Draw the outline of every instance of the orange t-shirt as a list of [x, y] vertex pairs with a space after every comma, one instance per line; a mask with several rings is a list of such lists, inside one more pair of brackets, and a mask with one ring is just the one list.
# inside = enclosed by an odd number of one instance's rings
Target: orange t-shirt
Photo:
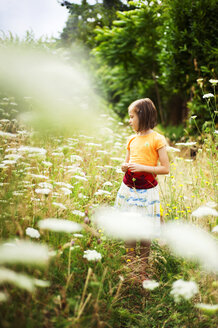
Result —
[[158, 149], [162, 148], [162, 147], [166, 146], [166, 142], [165, 137], [161, 135], [155, 131], [152, 131], [152, 132], [146, 135], [135, 135], [130, 137], [128, 141], [127, 148], [130, 152], [130, 161], [128, 162], [132, 163], [150, 166], [157, 166], [158, 158]]

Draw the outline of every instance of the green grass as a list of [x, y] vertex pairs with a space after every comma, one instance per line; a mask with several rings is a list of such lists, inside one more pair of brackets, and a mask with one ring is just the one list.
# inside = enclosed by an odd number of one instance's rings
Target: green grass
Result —
[[[194, 327], [211, 328], [217, 326], [217, 317], [200, 312], [194, 305], [199, 302], [217, 304], [217, 288], [214, 283], [217, 279], [215, 275], [203, 272], [197, 264], [171, 254], [166, 245], [153, 240], [149, 266], [149, 271], [153, 279], [161, 283], [154, 291], [147, 291], [129, 279], [129, 272], [122, 257], [125, 253], [124, 242], [111, 240], [95, 227], [92, 221], [94, 210], [102, 205], [113, 205], [123, 174], [119, 172], [120, 164], [125, 157], [125, 149], [126, 137], [132, 132], [125, 127], [117, 125], [117, 121], [111, 122], [107, 116], [101, 119], [107, 128], [113, 129], [113, 133], [97, 134], [91, 139], [83, 133], [40, 136], [39, 134], [23, 136], [19, 134], [16, 138], [0, 137], [0, 155], [1, 163], [5, 155], [15, 152], [11, 149], [23, 145], [41, 147], [47, 150], [46, 157], [23, 155], [14, 165], [6, 165], [0, 172], [1, 191], [0, 234], [2, 241], [15, 238], [29, 240], [25, 232], [27, 227], [38, 228], [38, 221], [45, 218], [62, 218], [82, 223], [85, 218], [72, 214], [72, 210], [78, 210], [87, 215], [92, 222], [82, 232], [82, 238], [69, 234], [41, 231], [41, 236], [37, 243], [47, 244], [57, 253], [46, 268], [34, 268], [22, 265], [11, 265], [6, 267], [50, 282], [50, 287], [38, 289], [32, 294], [10, 284], [1, 284], [1, 290], [9, 296], [8, 301], [0, 303], [0, 325], [5, 328], [10, 327], [64, 327], [94, 327], [169, 328]], [[215, 155], [208, 152], [208, 146], [206, 142], [194, 161], [187, 161], [178, 153], [171, 155], [171, 168], [169, 177], [159, 177], [161, 202], [165, 220], [186, 220], [202, 227], [210, 232], [217, 223], [214, 217], [205, 217], [196, 221], [191, 216], [191, 212], [201, 205], [209, 201], [216, 202], [214, 188]], [[199, 292], [192, 300], [176, 303], [170, 295], [172, 284], [177, 279], [194, 280], [199, 284]], [[90, 262], [83, 258], [84, 250], [95, 249], [102, 254], [102, 260], [96, 263]], [[35, 190], [39, 183], [44, 181], [53, 185], [52, 193], [47, 196], [36, 194]], [[55, 182], [70, 183], [73, 187], [71, 195], [65, 195]], [[10, 132], [11, 123], [1, 121], [1, 131]], [[99, 189], [109, 191], [110, 195], [94, 195]], [[66, 209], [56, 207], [53, 202], [63, 203]], [[14, 122], [14, 133], [23, 128]], [[34, 177], [30, 174], [40, 174], [49, 178], [47, 179]], [[71, 160], [71, 155], [81, 156], [82, 160]], [[51, 162], [53, 166], [44, 166], [43, 161]], [[84, 177], [88, 180], [78, 180], [74, 175]], [[107, 181], [112, 182], [112, 186], [102, 186]], [[74, 248], [70, 252], [69, 244], [73, 241]], [[91, 142], [102, 146], [86, 144]], [[107, 153], [97, 152], [104, 149]]]

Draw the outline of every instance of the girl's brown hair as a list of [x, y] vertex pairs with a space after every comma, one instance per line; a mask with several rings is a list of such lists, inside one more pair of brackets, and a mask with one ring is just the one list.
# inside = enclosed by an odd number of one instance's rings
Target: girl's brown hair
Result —
[[138, 132], [141, 131], [145, 131], [149, 129], [153, 129], [154, 127], [157, 123], [157, 111], [155, 106], [152, 101], [148, 98], [145, 98], [137, 100], [130, 104], [129, 109], [133, 107], [138, 116], [139, 120], [139, 125]]

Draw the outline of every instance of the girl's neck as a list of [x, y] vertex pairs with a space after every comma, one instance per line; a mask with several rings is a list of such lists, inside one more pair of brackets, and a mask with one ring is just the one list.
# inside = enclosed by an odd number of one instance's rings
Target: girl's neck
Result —
[[136, 134], [140, 136], [149, 134], [154, 131], [151, 129], [149, 129], [145, 131], [140, 131]]

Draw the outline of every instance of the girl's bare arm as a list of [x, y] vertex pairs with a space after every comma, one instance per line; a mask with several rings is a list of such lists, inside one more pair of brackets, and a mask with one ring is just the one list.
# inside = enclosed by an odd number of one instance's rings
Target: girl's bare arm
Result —
[[122, 171], [125, 172], [128, 170], [128, 167], [129, 163], [128, 165], [130, 157], [130, 152], [131, 151], [127, 150], [125, 161], [121, 166]]

